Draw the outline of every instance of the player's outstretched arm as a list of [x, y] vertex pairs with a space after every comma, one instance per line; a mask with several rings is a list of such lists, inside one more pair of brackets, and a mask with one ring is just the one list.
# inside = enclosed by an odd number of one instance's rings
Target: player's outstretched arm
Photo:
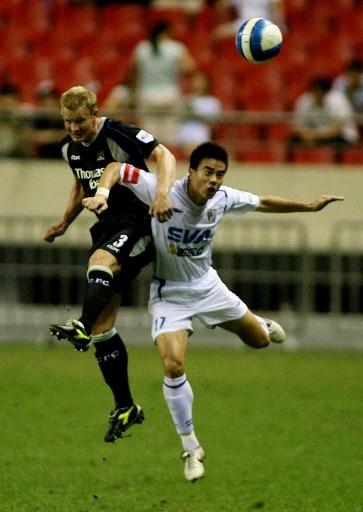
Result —
[[156, 168], [158, 183], [154, 199], [149, 208], [149, 214], [156, 217], [161, 222], [165, 222], [172, 217], [173, 213], [172, 203], [169, 196], [169, 192], [173, 183], [174, 183], [176, 172], [176, 161], [174, 156], [166, 147], [161, 144], [159, 144], [152, 152], [150, 156], [151, 159], [156, 162]]
[[304, 212], [316, 212], [321, 210], [331, 203], [344, 200], [343, 196], [331, 195], [321, 195], [316, 199], [309, 203], [273, 196], [260, 196], [260, 206], [255, 210], [267, 213], [281, 213]]
[[108, 208], [107, 200], [109, 195], [110, 190], [115, 184], [119, 182], [120, 176], [120, 162], [112, 162], [106, 166], [99, 181], [95, 196], [91, 197], [83, 198], [82, 205], [91, 211], [95, 213], [100, 214]]
[[43, 240], [51, 243], [58, 237], [64, 234], [68, 228], [71, 223], [76, 219], [83, 209], [82, 200], [84, 196], [83, 190], [76, 178], [71, 189], [68, 201], [63, 215], [61, 219], [57, 224], [49, 226], [46, 230], [43, 236]]

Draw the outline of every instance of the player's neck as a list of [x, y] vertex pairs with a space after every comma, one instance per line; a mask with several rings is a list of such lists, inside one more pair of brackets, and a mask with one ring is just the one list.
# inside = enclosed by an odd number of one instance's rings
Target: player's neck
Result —
[[200, 196], [200, 194], [191, 187], [190, 182], [188, 182], [187, 187], [187, 194], [190, 200], [197, 206], [202, 206], [206, 204], [207, 200], [204, 198]]

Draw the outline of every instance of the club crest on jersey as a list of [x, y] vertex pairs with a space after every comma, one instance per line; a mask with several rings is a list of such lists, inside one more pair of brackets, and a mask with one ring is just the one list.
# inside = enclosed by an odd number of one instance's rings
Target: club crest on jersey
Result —
[[153, 135], [152, 135], [144, 130], [140, 130], [135, 137], [144, 143], [147, 143], [145, 144], [152, 142], [154, 139]]
[[124, 169], [122, 181], [126, 183], [136, 184], [138, 181], [140, 170], [140, 169], [130, 164], [125, 164]]
[[176, 255], [177, 253], [177, 246], [175, 244], [171, 243], [170, 245], [169, 243], [168, 249], [168, 253], [171, 254]]
[[206, 215], [207, 217], [208, 222], [212, 223], [215, 222], [216, 218], [217, 210], [215, 209], [212, 209], [208, 210]]
[[99, 161], [105, 160], [105, 156], [103, 151], [101, 150], [97, 153], [96, 160]]

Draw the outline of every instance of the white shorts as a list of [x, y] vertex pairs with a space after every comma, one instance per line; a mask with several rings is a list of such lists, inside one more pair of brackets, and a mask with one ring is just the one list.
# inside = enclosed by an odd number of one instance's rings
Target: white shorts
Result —
[[241, 318], [248, 310], [247, 305], [224, 284], [214, 269], [210, 268], [208, 272], [202, 277], [188, 282], [168, 281], [153, 279], [150, 290], [149, 311], [152, 316], [152, 327], [151, 334], [154, 341], [162, 332], [173, 332], [181, 330], [187, 330], [189, 334], [193, 333], [192, 321], [195, 316], [208, 327], [212, 328], [221, 323]]

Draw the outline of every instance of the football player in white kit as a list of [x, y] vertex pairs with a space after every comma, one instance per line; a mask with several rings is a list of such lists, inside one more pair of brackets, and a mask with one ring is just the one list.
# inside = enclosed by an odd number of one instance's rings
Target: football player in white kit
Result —
[[[309, 203], [272, 196], [260, 196], [222, 185], [228, 166], [228, 156], [223, 147], [210, 142], [199, 145], [191, 154], [188, 174], [184, 179], [176, 181], [170, 192], [174, 213], [169, 221], [162, 223], [152, 218], [152, 230], [155, 249], [154, 274], [150, 289], [149, 310], [152, 316], [152, 336], [155, 341], [164, 369], [163, 391], [170, 413], [183, 446], [184, 473], [187, 480], [195, 481], [204, 475], [204, 452], [194, 432], [192, 414], [193, 391], [185, 373], [184, 363], [188, 337], [193, 333], [192, 321], [195, 317], [211, 328], [218, 326], [236, 334], [246, 344], [256, 349], [268, 346], [270, 342], [282, 343], [285, 339], [285, 332], [277, 322], [259, 317], [251, 312], [243, 301], [226, 287], [211, 264], [211, 245], [217, 226], [227, 213], [244, 214], [251, 211], [280, 213], [295, 212], [317, 212], [332, 202], [343, 200], [341, 196], [323, 195]], [[152, 202], [156, 188], [156, 176], [128, 164], [111, 163], [106, 168], [102, 176], [95, 196], [84, 199], [83, 205], [98, 214], [106, 209], [109, 191], [114, 186], [125, 186], [134, 192], [138, 198], [147, 204]]]

